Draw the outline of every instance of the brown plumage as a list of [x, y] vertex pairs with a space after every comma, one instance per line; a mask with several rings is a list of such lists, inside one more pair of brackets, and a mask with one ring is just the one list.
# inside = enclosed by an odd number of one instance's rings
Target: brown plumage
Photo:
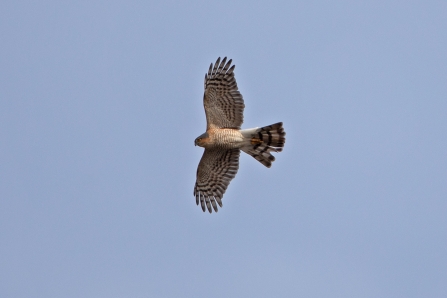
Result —
[[207, 122], [207, 131], [195, 140], [195, 145], [206, 148], [198, 166], [196, 183], [194, 189], [197, 204], [201, 203], [202, 211], [218, 212], [217, 204], [222, 208], [222, 198], [229, 184], [236, 174], [239, 166], [240, 149], [252, 156], [268, 168], [275, 159], [271, 152], [280, 152], [284, 146], [285, 140], [285, 133], [281, 122], [264, 127], [240, 130], [243, 121], [244, 101], [238, 89], [234, 74], [235, 65], [231, 66], [231, 59], [226, 63], [226, 57], [221, 61], [219, 57], [215, 64], [211, 64], [208, 72], [205, 76], [204, 106]]

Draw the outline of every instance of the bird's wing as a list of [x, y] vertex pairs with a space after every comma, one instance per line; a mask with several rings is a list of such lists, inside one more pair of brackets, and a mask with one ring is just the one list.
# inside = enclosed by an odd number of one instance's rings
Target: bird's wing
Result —
[[226, 64], [226, 56], [220, 63], [220, 56], [214, 65], [211, 64], [208, 72], [205, 76], [204, 87], [205, 87], [204, 98], [204, 106], [207, 122], [207, 130], [211, 128], [232, 128], [239, 129], [243, 121], [244, 102], [242, 96], [238, 90], [237, 84], [233, 73], [235, 65], [231, 66], [231, 58]]
[[238, 171], [240, 150], [236, 149], [225, 150], [215, 148], [217, 149], [205, 149], [204, 153], [198, 166], [196, 183], [194, 189], [194, 195], [196, 199], [197, 206], [200, 202], [203, 212], [206, 207], [211, 214], [212, 212], [212, 207], [217, 213], [218, 209], [216, 203], [222, 208], [222, 198], [229, 184]]

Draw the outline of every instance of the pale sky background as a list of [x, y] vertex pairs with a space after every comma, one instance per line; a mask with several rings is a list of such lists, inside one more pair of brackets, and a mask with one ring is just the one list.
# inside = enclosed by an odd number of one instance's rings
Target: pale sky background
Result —
[[[447, 1], [71, 1], [1, 1], [0, 14], [0, 297], [447, 297]], [[287, 136], [286, 147], [269, 170], [246, 154], [241, 155], [240, 170], [223, 198], [224, 207], [216, 214], [203, 213], [193, 196], [196, 168], [204, 149], [193, 146], [194, 139], [205, 131], [205, 117], [202, 104], [204, 74], [218, 56], [234, 59], [236, 79], [246, 104], [244, 129], [283, 121]]]

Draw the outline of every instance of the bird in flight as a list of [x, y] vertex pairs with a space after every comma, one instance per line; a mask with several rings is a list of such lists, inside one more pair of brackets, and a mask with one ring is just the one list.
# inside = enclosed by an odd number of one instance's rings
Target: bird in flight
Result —
[[275, 159], [271, 152], [280, 152], [284, 146], [285, 140], [285, 133], [281, 122], [259, 128], [240, 129], [243, 122], [244, 100], [238, 89], [234, 74], [235, 65], [231, 66], [232, 60], [227, 61], [226, 57], [221, 61], [219, 57], [213, 67], [212, 62], [205, 77], [204, 85], [205, 91], [203, 100], [207, 123], [206, 132], [195, 139], [195, 145], [206, 148], [198, 166], [194, 194], [198, 206], [199, 202], [203, 211], [218, 212], [217, 204], [222, 208], [222, 198], [229, 184], [238, 171], [240, 150], [250, 155], [269, 168]]

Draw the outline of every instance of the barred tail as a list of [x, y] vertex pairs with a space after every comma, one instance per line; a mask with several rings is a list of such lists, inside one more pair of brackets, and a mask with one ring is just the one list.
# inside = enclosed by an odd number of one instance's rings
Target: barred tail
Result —
[[241, 150], [250, 155], [267, 167], [271, 167], [271, 165], [275, 158], [270, 152], [281, 152], [284, 146], [285, 140], [285, 134], [283, 127], [282, 128], [283, 123], [279, 122], [265, 127], [241, 130], [242, 135], [246, 138], [247, 144], [242, 147]]

